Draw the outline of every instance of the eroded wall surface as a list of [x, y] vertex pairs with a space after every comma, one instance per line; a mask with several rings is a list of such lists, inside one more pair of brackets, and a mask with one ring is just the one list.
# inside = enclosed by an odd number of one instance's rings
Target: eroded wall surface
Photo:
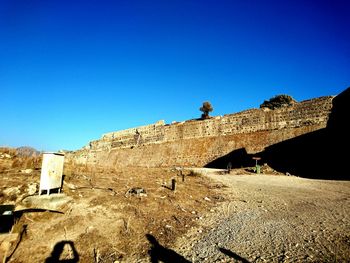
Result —
[[248, 153], [260, 152], [266, 147], [285, 140], [314, 131], [325, 128], [332, 108], [333, 96], [327, 96], [301, 102], [291, 106], [274, 110], [262, 109], [252, 109], [233, 114], [215, 117], [205, 120], [192, 120], [178, 123], [166, 124], [162, 121], [150, 125], [119, 131], [104, 134], [99, 140], [93, 141], [82, 149], [66, 155], [66, 160], [77, 164], [90, 165], [98, 167], [114, 168], [132, 166], [152, 167], [165, 166], [202, 166], [236, 149], [245, 148]]

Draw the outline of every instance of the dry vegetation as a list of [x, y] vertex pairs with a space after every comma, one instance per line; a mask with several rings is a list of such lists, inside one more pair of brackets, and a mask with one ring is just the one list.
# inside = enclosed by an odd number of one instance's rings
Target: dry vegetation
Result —
[[18, 153], [16, 149], [10, 148], [4, 148], [0, 147], [0, 172], [7, 172], [7, 170], [11, 170], [11, 168], [16, 169], [40, 169], [41, 165], [42, 157], [40, 156], [31, 156], [20, 154]]
[[[22, 226], [27, 225], [26, 232], [17, 248], [11, 257], [9, 262], [42, 262], [49, 258], [56, 244], [62, 241], [71, 241], [79, 256], [80, 262], [113, 262], [117, 260], [132, 262], [136, 260], [148, 259], [148, 252], [150, 246], [145, 234], [153, 235], [159, 243], [167, 247], [171, 246], [177, 237], [183, 234], [198, 223], [209, 210], [225, 198], [218, 191], [223, 185], [215, 183], [204, 177], [189, 171], [185, 171], [185, 181], [183, 182], [179, 172], [171, 169], [152, 169], [132, 168], [117, 171], [93, 170], [88, 171], [83, 167], [72, 167], [68, 165], [65, 169], [65, 178], [62, 192], [72, 199], [63, 206], [56, 208], [64, 214], [48, 212], [27, 212], [19, 214], [15, 230], [20, 233]], [[30, 205], [28, 196], [38, 189], [40, 177], [40, 170], [35, 168], [40, 160], [36, 158], [19, 158], [12, 154], [11, 163], [0, 161], [3, 166], [1, 174], [0, 195], [0, 204], [15, 204], [17, 209], [22, 209]], [[143, 188], [146, 194], [130, 194], [132, 188]], [[171, 191], [170, 184], [172, 177], [177, 180], [176, 191]], [[62, 252], [61, 258], [73, 253], [70, 251]], [[24, 168], [34, 168], [26, 173]], [[45, 203], [40, 207], [35, 208], [45, 208]]]

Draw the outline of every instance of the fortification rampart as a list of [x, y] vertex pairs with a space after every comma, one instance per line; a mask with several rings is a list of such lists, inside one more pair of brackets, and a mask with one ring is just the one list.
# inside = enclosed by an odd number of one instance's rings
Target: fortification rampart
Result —
[[101, 139], [91, 142], [82, 150], [75, 152], [69, 159], [77, 163], [111, 167], [128, 166], [147, 166], [145, 167], [178, 165], [189, 166], [202, 166], [216, 158], [236, 149], [244, 148], [250, 153], [257, 152], [272, 144], [300, 135], [326, 127], [329, 115], [331, 111], [333, 97], [329, 96], [305, 101], [286, 107], [274, 110], [262, 109], [252, 109], [233, 114], [219, 116], [204, 120], [192, 120], [178, 123], [166, 124], [162, 121], [149, 125], [104, 134]]

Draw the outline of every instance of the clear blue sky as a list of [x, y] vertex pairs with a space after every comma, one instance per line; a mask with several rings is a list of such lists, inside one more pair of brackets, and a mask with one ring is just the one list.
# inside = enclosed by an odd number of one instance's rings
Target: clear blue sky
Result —
[[0, 145], [16, 147], [26, 145], [42, 150], [78, 149], [107, 132], [148, 124], [164, 119], [167, 123], [200, 117], [199, 108], [203, 101], [209, 100], [214, 108], [212, 115], [221, 115], [258, 107], [264, 100], [278, 94], [289, 94], [299, 101], [315, 97], [338, 94], [350, 85], [350, 0], [297, 0], [289, 1], [231, 0], [227, 1], [183, 0], [136, 1], [130, 0], [100, 1], [0, 0]]

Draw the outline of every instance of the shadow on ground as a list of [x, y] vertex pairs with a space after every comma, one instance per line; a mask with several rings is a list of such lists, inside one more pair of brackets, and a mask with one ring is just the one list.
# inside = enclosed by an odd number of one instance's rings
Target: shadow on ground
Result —
[[148, 253], [150, 257], [151, 262], [154, 263], [162, 262], [167, 263], [171, 262], [190, 263], [190, 261], [186, 260], [184, 257], [172, 250], [164, 247], [165, 246], [160, 245], [159, 243], [154, 236], [150, 234], [146, 234], [146, 238], [150, 243], [151, 247]]
[[233, 252], [227, 249], [223, 248], [219, 248], [219, 251], [235, 260], [243, 263], [249, 263], [249, 261]]
[[[254, 155], [261, 157], [260, 163], [266, 163], [274, 169], [280, 172], [287, 173], [308, 178], [326, 179], [349, 180], [349, 173], [350, 167], [347, 156], [350, 149], [348, 125], [347, 120], [349, 119], [350, 111], [350, 88], [348, 88], [333, 99], [333, 107], [326, 128], [322, 129], [290, 139], [270, 146], [263, 151]], [[214, 168], [227, 168], [228, 163], [231, 162], [233, 168], [252, 166], [256, 164], [252, 159], [253, 155], [248, 154], [244, 149], [238, 149], [207, 164], [205, 167]]]
[[[74, 243], [73, 241], [69, 241], [65, 240], [59, 242], [55, 245], [53, 250], [51, 253], [50, 257], [45, 260], [45, 263], [74, 263], [79, 262], [79, 255], [75, 248]], [[65, 250], [69, 251], [69, 259], [60, 259], [61, 255], [62, 254], [63, 254]]]

